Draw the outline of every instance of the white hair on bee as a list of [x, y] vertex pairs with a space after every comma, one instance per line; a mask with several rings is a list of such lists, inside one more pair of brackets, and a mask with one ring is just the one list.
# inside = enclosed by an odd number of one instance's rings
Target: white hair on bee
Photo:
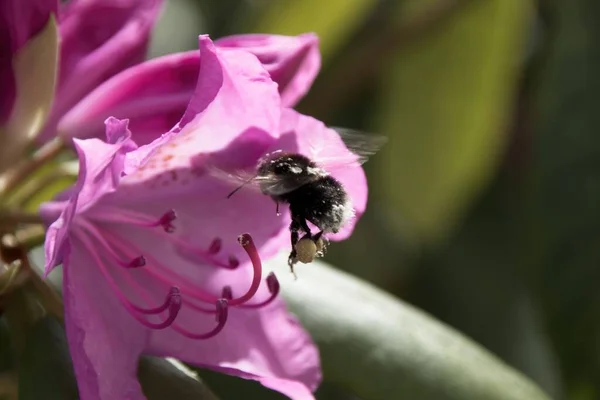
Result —
[[332, 204], [331, 209], [331, 213], [334, 218], [338, 221], [340, 226], [343, 226], [352, 220], [356, 217], [356, 213], [353, 206], [352, 202], [348, 199], [343, 203]]
[[308, 166], [306, 169], [306, 173], [309, 175], [320, 176], [327, 176], [328, 174], [326, 171], [321, 168]]

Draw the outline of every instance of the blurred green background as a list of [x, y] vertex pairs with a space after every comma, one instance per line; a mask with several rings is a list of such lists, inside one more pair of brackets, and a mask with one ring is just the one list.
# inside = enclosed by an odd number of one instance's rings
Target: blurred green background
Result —
[[598, 99], [600, 93], [600, 2], [593, 0], [326, 0], [257, 0], [251, 1], [171, 0], [154, 36], [152, 55], [195, 47], [195, 34], [206, 31], [214, 38], [236, 33], [257, 32], [292, 34], [314, 31], [320, 36], [324, 67], [311, 91], [297, 108], [328, 123], [387, 135], [390, 139], [386, 148], [366, 165], [370, 180], [370, 205], [351, 240], [333, 245], [325, 261], [371, 282], [453, 326], [532, 379], [554, 399], [600, 399], [600, 149]]
[[[370, 186], [369, 207], [350, 240], [332, 245], [325, 262], [379, 287], [403, 302], [345, 279], [332, 278], [318, 266], [304, 265], [299, 281], [315, 282], [314, 290], [292, 285], [288, 301], [318, 342], [323, 356], [325, 382], [316, 395], [320, 400], [393, 399], [532, 399], [526, 376], [553, 399], [590, 400], [600, 398], [600, 133], [600, 4], [596, 0], [169, 0], [152, 39], [150, 57], [197, 48], [197, 34], [209, 33], [213, 39], [232, 34], [254, 32], [297, 34], [311, 31], [319, 34], [324, 65], [316, 83], [297, 108], [330, 124], [388, 135], [388, 146], [366, 165]], [[370, 338], [367, 324], [343, 339], [330, 332], [347, 327], [343, 321], [324, 322], [305, 310], [345, 295], [350, 312], [356, 310], [356, 323], [368, 324], [370, 316], [389, 334], [383, 342]], [[284, 399], [281, 395], [263, 389], [259, 384], [200, 370], [200, 376], [221, 399]], [[161, 368], [157, 360], [146, 360], [140, 375], [149, 398], [212, 398], [208, 394], [187, 397], [157, 384], [154, 373]], [[432, 321], [436, 319], [460, 332], [502, 360], [482, 358], [460, 336]], [[360, 358], [371, 349], [389, 352], [380, 373], [379, 357], [372, 365]], [[503, 375], [507, 365], [522, 373], [524, 378]], [[478, 388], [483, 376], [493, 389]], [[373, 309], [359, 307], [370, 301], [372, 296]], [[434, 356], [419, 364], [429, 350]], [[39, 399], [39, 392], [23, 398]], [[350, 365], [356, 353], [356, 370]], [[43, 329], [55, 329], [50, 321]], [[409, 304], [427, 312], [423, 315]]]

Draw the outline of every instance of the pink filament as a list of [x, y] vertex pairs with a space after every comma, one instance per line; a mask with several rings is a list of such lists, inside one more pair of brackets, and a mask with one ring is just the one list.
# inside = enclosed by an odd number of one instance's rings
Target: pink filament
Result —
[[175, 324], [174, 324], [172, 328], [181, 334], [187, 337], [192, 339], [203, 340], [216, 336], [224, 327], [226, 323], [228, 316], [228, 304], [227, 300], [223, 299], [219, 299], [216, 303], [216, 317], [217, 323], [216, 327], [209, 331], [204, 333], [193, 333]]
[[[155, 259], [150, 256], [149, 261], [151, 265], [147, 265], [143, 270], [150, 274], [156, 279], [163, 282], [168, 286], [171, 286], [173, 279], [169, 279], [164, 275], [160, 273], [159, 269], [160, 269], [166, 272], [170, 278], [175, 278], [179, 283], [178, 285], [185, 294], [203, 302], [210, 303], [214, 303], [217, 299], [217, 297], [203, 291], [199, 288], [190, 286], [187, 283], [188, 281], [171, 270], [165, 267]], [[87, 229], [91, 231], [96, 237], [98, 241], [106, 248], [114, 247], [125, 253], [128, 251], [138, 251], [139, 249], [134, 245], [130, 243], [127, 247], [122, 241], [107, 239], [100, 234], [97, 229], [90, 224], [86, 224]], [[153, 265], [157, 268], [152, 268]]]
[[[181, 309], [181, 297], [178, 288], [171, 288], [166, 301], [161, 306], [154, 308], [143, 308], [132, 303], [123, 293], [107, 270], [99, 255], [92, 246], [86, 234], [78, 235], [85, 249], [86, 248], [94, 261], [100, 269], [110, 287], [121, 303], [129, 312], [134, 318], [144, 325], [152, 329], [163, 329], [171, 325]], [[157, 314], [162, 312], [168, 308], [168, 316], [163, 322], [153, 323], [143, 318], [140, 314]]]
[[278, 295], [280, 291], [280, 285], [274, 273], [270, 272], [266, 279], [268, 290], [269, 288], [270, 295], [268, 298], [261, 302], [254, 304], [250, 304], [246, 303], [246, 304], [239, 305], [240, 308], [253, 309], [261, 308], [266, 306], [275, 300]]
[[[224, 328], [228, 317], [228, 306], [238, 306], [242, 308], [253, 309], [263, 307], [269, 304], [278, 296], [280, 288], [278, 281], [273, 273], [269, 274], [266, 281], [271, 295], [263, 301], [255, 304], [247, 304], [256, 294], [260, 286], [262, 273], [262, 265], [260, 257], [251, 236], [245, 233], [237, 239], [248, 255], [252, 264], [253, 272], [252, 281], [247, 291], [241, 296], [234, 299], [230, 287], [224, 287], [222, 295], [223, 297], [219, 299], [197, 287], [187, 285], [185, 279], [153, 258], [149, 259], [151, 265], [147, 265], [147, 259], [143, 256], [132, 257], [130, 262], [123, 262], [113, 248], [126, 255], [140, 250], [134, 244], [121, 241], [109, 235], [104, 236], [94, 225], [82, 220], [83, 232], [88, 232], [90, 236], [83, 234], [80, 238], [95, 262], [99, 266], [109, 285], [119, 300], [134, 318], [144, 325], [152, 329], [163, 329], [170, 326], [182, 335], [194, 339], [207, 339], [216, 335]], [[146, 308], [133, 304], [120, 289], [108, 271], [100, 256], [91, 245], [92, 237], [101, 244], [109, 256], [115, 259], [119, 265], [129, 268], [145, 266], [142, 270], [171, 287], [163, 303], [157, 307]], [[180, 282], [183, 291], [194, 299], [215, 304], [215, 309], [206, 308], [187, 300], [185, 304], [194, 310], [204, 313], [216, 315], [217, 324], [212, 330], [202, 333], [191, 332], [174, 322], [181, 309], [183, 302], [180, 289], [171, 285], [173, 278]], [[215, 264], [215, 260], [209, 256], [220, 252], [222, 245], [221, 241], [218, 237], [212, 242], [207, 252], [203, 253], [194, 248], [188, 243], [173, 235], [166, 235], [168, 241], [190, 248], [195, 252], [203, 255]], [[173, 232], [169, 228], [176, 216], [174, 212], [167, 212], [159, 220], [154, 222], [135, 220], [129, 215], [130, 223], [140, 226], [152, 227], [161, 226], [168, 232]], [[152, 323], [141, 315], [155, 315], [168, 311], [168, 317], [162, 322]], [[230, 257], [230, 268], [239, 266], [239, 260]], [[165, 271], [168, 275], [161, 274], [157, 269]]]
[[228, 269], [235, 269], [240, 265], [237, 259], [230, 257], [227, 263], [221, 262], [212, 256], [216, 254], [221, 250], [222, 242], [220, 238], [214, 239], [207, 251], [201, 250], [180, 237], [170, 234], [175, 232], [175, 227], [172, 223], [177, 217], [176, 212], [172, 209], [166, 212], [158, 219], [139, 213], [132, 211], [107, 207], [99, 211], [94, 211], [91, 218], [103, 222], [114, 222], [127, 224], [144, 227], [156, 227], [161, 226], [165, 232], [170, 233], [164, 236], [165, 239], [174, 245], [199, 257], [204, 260], [209, 264]]
[[238, 241], [247, 253], [252, 263], [253, 269], [253, 279], [249, 288], [246, 293], [238, 298], [233, 299], [229, 301], [229, 306], [237, 306], [246, 302], [254, 296], [258, 290], [260, 285], [262, 273], [262, 265], [261, 260], [252, 238], [248, 233], [239, 236]]

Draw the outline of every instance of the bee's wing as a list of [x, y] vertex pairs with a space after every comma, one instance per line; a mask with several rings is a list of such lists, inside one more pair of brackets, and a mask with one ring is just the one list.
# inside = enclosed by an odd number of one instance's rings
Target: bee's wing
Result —
[[305, 185], [314, 181], [320, 177], [318, 176], [304, 176], [284, 178], [274, 175], [269, 175], [265, 176], [257, 176], [255, 179], [261, 189], [272, 195], [282, 195], [293, 191]]
[[214, 177], [237, 188], [244, 186], [247, 186], [255, 190], [261, 190], [256, 179], [256, 173], [246, 170], [226, 170], [219, 167], [215, 165], [210, 164], [205, 166], [209, 174]]
[[264, 175], [260, 176], [253, 172], [245, 170], [239, 170], [227, 171], [211, 164], [208, 168], [210, 175], [224, 182], [231, 184], [233, 191], [227, 196], [229, 197], [243, 187], [247, 187], [255, 191], [268, 193], [274, 195], [282, 195], [297, 189], [302, 186], [315, 180], [315, 176], [304, 176], [285, 179], [275, 175]]
[[[367, 133], [351, 129], [338, 127], [329, 127], [335, 130], [349, 151], [350, 152], [345, 154], [327, 155], [326, 154], [317, 157], [316, 161], [320, 166], [329, 171], [335, 169], [351, 166], [356, 166], [364, 164], [369, 158], [380, 150], [387, 141], [387, 137], [380, 135]], [[317, 149], [316, 152], [318, 153], [323, 149]]]

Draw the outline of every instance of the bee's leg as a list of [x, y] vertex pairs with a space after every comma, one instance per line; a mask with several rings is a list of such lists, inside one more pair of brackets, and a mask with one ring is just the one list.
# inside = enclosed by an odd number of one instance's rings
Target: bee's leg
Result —
[[276, 215], [279, 216], [281, 215], [279, 209], [279, 203], [276, 199], [275, 201], [276, 205]]
[[301, 227], [299, 223], [293, 218], [289, 228], [290, 229], [291, 245], [291, 251], [288, 260], [288, 264], [293, 271], [293, 265], [296, 261], [296, 251], [295, 247], [298, 242], [299, 238], [299, 234], [298, 232]]
[[299, 224], [302, 230], [306, 232], [306, 236], [304, 237], [311, 238], [312, 236], [312, 234], [310, 229], [305, 219], [301, 218], [303, 219], [300, 219]]
[[318, 241], [320, 239], [324, 232], [322, 229], [321, 231], [320, 231], [311, 238], [315, 241]]
[[295, 257], [295, 250], [293, 250], [294, 255], [293, 257], [291, 253], [288, 259], [288, 265], [290, 268], [290, 270], [295, 280], [297, 280], [297, 276], [294, 270], [294, 266], [297, 261]]

